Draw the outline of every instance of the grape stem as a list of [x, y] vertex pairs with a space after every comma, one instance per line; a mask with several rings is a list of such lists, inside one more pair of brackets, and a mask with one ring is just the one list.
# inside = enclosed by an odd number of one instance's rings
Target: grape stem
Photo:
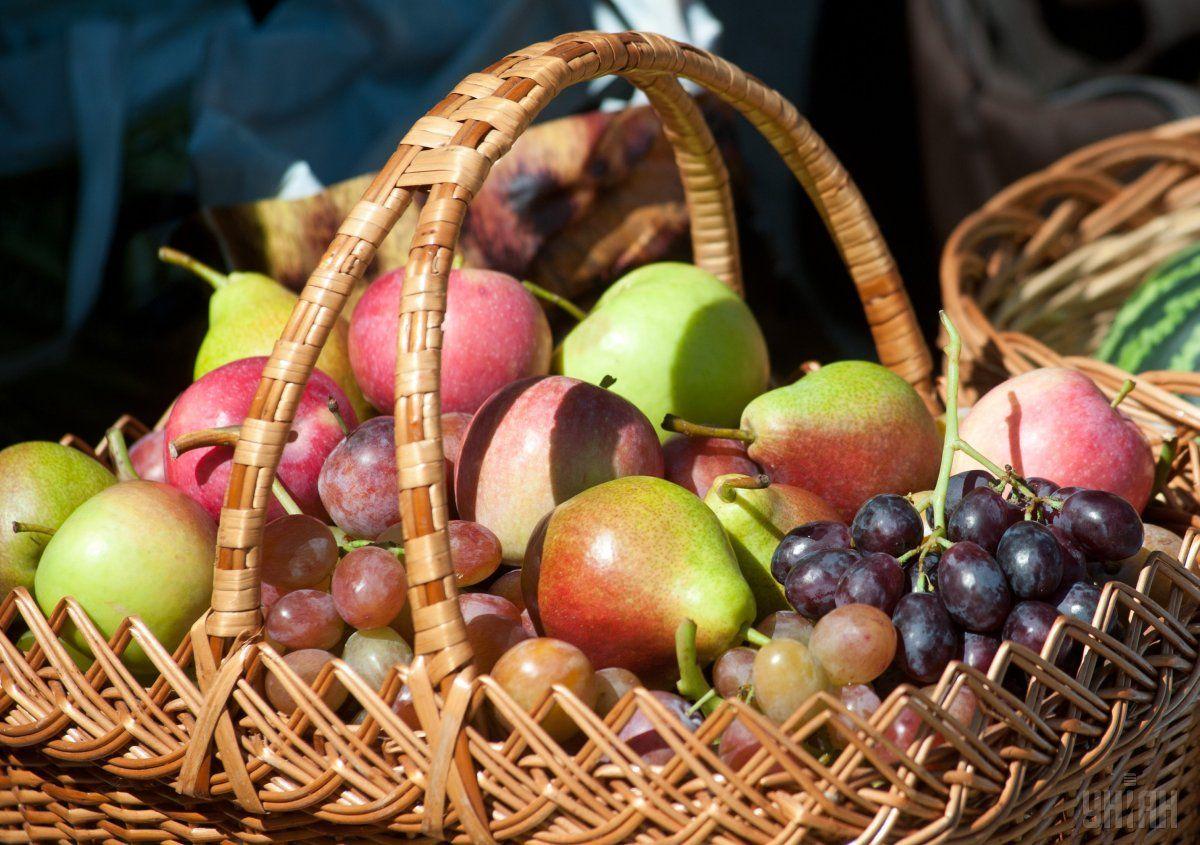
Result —
[[751, 626], [747, 630], [744, 636], [744, 640], [757, 647], [761, 647], [771, 642], [771, 638]]
[[524, 281], [520, 283], [532, 294], [536, 297], [552, 304], [564, 311], [577, 321], [582, 321], [587, 317], [587, 313], [568, 299], [558, 294], [548, 290], [530, 281]]
[[708, 437], [737, 440], [742, 442], [753, 443], [756, 437], [751, 432], [738, 428], [725, 428], [705, 425], [691, 422], [678, 417], [672, 414], [667, 414], [660, 425], [664, 430], [682, 434], [693, 437]]
[[677, 687], [680, 694], [698, 707], [707, 715], [712, 714], [723, 700], [709, 685], [697, 662], [696, 641], [697, 627], [694, 621], [685, 618], [678, 627], [675, 638], [676, 654], [680, 677]]
[[[239, 438], [240, 427], [235, 425], [188, 432], [170, 441], [168, 449], [172, 459], [177, 459], [181, 454], [196, 448], [215, 446], [236, 446]], [[283, 485], [276, 475], [272, 480], [272, 493], [289, 516], [301, 514], [302, 510]], [[289, 433], [289, 442], [297, 438], [294, 430]]]
[[106, 433], [106, 442], [119, 481], [139, 480], [139, 476], [134, 467], [129, 454], [127, 443], [123, 432], [115, 426], [108, 429]]

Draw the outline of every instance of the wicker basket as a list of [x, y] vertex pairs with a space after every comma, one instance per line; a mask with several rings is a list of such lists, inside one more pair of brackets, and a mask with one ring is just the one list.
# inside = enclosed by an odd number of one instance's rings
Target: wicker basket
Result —
[[1122, 406], [1156, 445], [1168, 436], [1180, 439], [1163, 502], [1151, 505], [1150, 519], [1178, 530], [1200, 526], [1200, 455], [1194, 439], [1200, 427], [1200, 407], [1180, 396], [1200, 396], [1200, 373], [1146, 372], [1134, 376], [1092, 357], [1120, 305], [1153, 267], [1183, 247], [1200, 239], [1200, 119], [1188, 119], [1147, 131], [1124, 134], [1087, 147], [1011, 185], [958, 225], [945, 246], [940, 267], [944, 306], [962, 334], [966, 402], [1013, 374], [1044, 366], [1066, 366], [1082, 370], [1113, 396], [1129, 377], [1138, 385]]
[[[390, 841], [405, 837], [480, 842], [526, 838], [549, 843], [882, 841], [1079, 841], [1098, 831], [1108, 841], [1193, 843], [1200, 834], [1197, 621], [1200, 581], [1166, 556], [1156, 555], [1143, 577], [1164, 579], [1163, 607], [1123, 584], [1106, 586], [1096, 621], [1113, 636], [1074, 620], [1059, 619], [1041, 656], [1013, 644], [1003, 645], [987, 677], [955, 662], [929, 694], [901, 686], [867, 723], [824, 694], [820, 711], [777, 727], [738, 701], [726, 702], [692, 735], [644, 690], [631, 691], [603, 720], [561, 688], [528, 716], [490, 678], [473, 672], [449, 565], [437, 391], [446, 274], [467, 205], [494, 162], [556, 93], [565, 86], [616, 72], [647, 92], [675, 148], [690, 208], [696, 260], [737, 289], [740, 284], [735, 232], [724, 171], [705, 127], [675, 77], [701, 83], [744, 113], [777, 148], [822, 213], [859, 290], [882, 360], [930, 395], [931, 361], [892, 261], [856, 188], [808, 124], [778, 95], [717, 57], [656, 35], [580, 33], [523, 50], [466, 79], [414, 127], [348, 218], [308, 284], [274, 353], [241, 434], [220, 529], [212, 609], [171, 656], [133, 619], [106, 644], [79, 607], [68, 599], [46, 620], [26, 591], [13, 591], [0, 606], [4, 767], [0, 835], [5, 841]], [[401, 503], [418, 656], [374, 692], [338, 660], [307, 688], [259, 637], [257, 565], [268, 489], [296, 404], [329, 326], [386, 233], [417, 192], [427, 192], [409, 259], [400, 319], [396, 414]], [[615, 734], [636, 710], [644, 714], [678, 753], [665, 767], [646, 766]], [[711, 744], [737, 716], [765, 745], [737, 772], [724, 765]], [[86, 674], [77, 670], [54, 636], [68, 621], [79, 626], [98, 658]], [[149, 688], [134, 679], [115, 655], [135, 639], [162, 673]], [[584, 739], [562, 748], [538, 724], [553, 705], [563, 708], [582, 729]], [[362, 724], [350, 724], [323, 704], [319, 692], [338, 681], [367, 712]], [[264, 674], [273, 673], [301, 705], [289, 718], [275, 712], [260, 693]], [[899, 749], [885, 738], [886, 728], [908, 707], [922, 725], [915, 743]], [[969, 724], [960, 723], [942, 706], [965, 686], [982, 702]], [[424, 731], [412, 731], [388, 706], [407, 682]], [[1083, 657], [1074, 677], [1055, 667], [1058, 653], [1070, 647]], [[23, 619], [37, 642], [26, 655], [10, 643]], [[1149, 819], [1164, 826], [1135, 832], [1119, 829]], [[503, 731], [488, 720], [496, 713], [513, 726]]]

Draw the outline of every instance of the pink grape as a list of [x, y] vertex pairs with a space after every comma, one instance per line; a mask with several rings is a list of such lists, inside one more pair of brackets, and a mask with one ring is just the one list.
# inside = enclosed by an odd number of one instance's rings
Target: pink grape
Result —
[[261, 579], [286, 591], [316, 585], [328, 576], [337, 562], [338, 546], [332, 533], [324, 523], [312, 516], [298, 514], [282, 516], [269, 522], [264, 529], [261, 563]]
[[608, 667], [596, 671], [597, 693], [595, 709], [600, 716], [606, 716], [628, 691], [643, 685], [636, 674], [626, 669], [619, 667]]
[[[644, 713], [644, 705], [639, 705], [618, 733], [619, 738], [647, 765], [663, 765], [675, 757], [675, 752], [665, 738]], [[649, 693], [671, 716], [676, 717], [687, 732], [694, 733], [704, 720], [699, 710], [692, 710], [692, 704], [679, 695], [659, 690], [654, 690]]]
[[301, 589], [289, 593], [274, 603], [266, 621], [265, 632], [269, 639], [291, 650], [314, 649], [328, 649], [337, 644], [343, 633], [344, 625], [335, 608], [332, 596], [328, 593], [312, 589]]
[[[335, 657], [330, 652], [316, 648], [306, 648], [286, 654], [282, 659], [292, 671], [296, 673], [304, 684], [311, 686], [321, 671]], [[296, 709], [297, 703], [274, 673], [268, 671], [265, 681], [265, 692], [270, 703], [281, 713], [290, 714]], [[344, 702], [348, 694], [346, 688], [335, 679], [331, 679], [325, 692], [322, 696], [322, 700], [330, 709], [335, 710]]]
[[[538, 709], [552, 686], [559, 685], [569, 690], [587, 707], [594, 706], [597, 694], [596, 678], [591, 663], [583, 652], [571, 644], [553, 638], [536, 638], [520, 642], [499, 658], [491, 672], [494, 679], [509, 695], [518, 706], [530, 713]], [[541, 726], [551, 737], [561, 740], [572, 736], [579, 730], [575, 721], [556, 702], [540, 721]]]
[[724, 652], [717, 659], [713, 668], [713, 685], [719, 695], [724, 698], [737, 697], [740, 691], [749, 686], [753, 667], [757, 651], [747, 647], [735, 647]]
[[874, 680], [890, 665], [896, 654], [897, 644], [896, 630], [887, 614], [872, 605], [850, 604], [836, 608], [817, 622], [809, 644], [812, 654], [824, 669], [832, 683], [837, 685], [860, 684]]
[[[844, 685], [838, 689], [838, 696], [841, 702], [849, 712], [865, 721], [870, 719], [882, 704], [878, 695], [870, 685], [864, 684]], [[834, 745], [840, 748], [847, 744], [844, 734], [836, 728], [830, 727], [828, 732]], [[839, 715], [837, 719], [852, 733], [858, 731], [858, 726], [853, 720], [846, 716]]]
[[811, 620], [792, 610], [781, 610], [770, 614], [758, 624], [757, 629], [768, 637], [774, 639], [782, 638], [795, 640], [807, 645], [810, 640], [814, 625]]
[[492, 575], [500, 565], [502, 557], [501, 543], [494, 533], [480, 523], [463, 520], [450, 520], [448, 528], [452, 564], [457, 584], [462, 587], [478, 584]]
[[373, 546], [362, 546], [348, 553], [334, 571], [331, 587], [332, 598], [338, 612], [347, 623], [358, 629], [385, 627], [400, 613], [406, 601], [407, 581], [405, 569], [392, 552]]
[[735, 770], [740, 770], [754, 755], [762, 746], [761, 742], [744, 723], [741, 718], [735, 718], [726, 728], [721, 737], [719, 748], [719, 756], [726, 765]]
[[458, 596], [459, 606], [465, 623], [467, 638], [474, 654], [474, 664], [480, 672], [489, 673], [499, 658], [512, 647], [530, 637], [522, 627], [521, 615], [512, 603], [500, 597], [484, 593], [463, 593]]
[[286, 592], [264, 580], [260, 585], [260, 607], [265, 615], [270, 609]]
[[522, 587], [520, 569], [512, 569], [500, 575], [491, 585], [488, 592], [494, 595], [502, 597], [510, 601], [521, 611], [525, 611], [525, 602]]
[[421, 726], [417, 714], [410, 688], [405, 684], [401, 689], [392, 705], [393, 712], [409, 727], [414, 730], [419, 730]]
[[394, 417], [379, 416], [362, 423], [333, 448], [323, 464], [318, 479], [318, 491], [323, 505], [337, 526], [353, 537], [372, 539], [399, 520], [398, 491], [394, 435]]

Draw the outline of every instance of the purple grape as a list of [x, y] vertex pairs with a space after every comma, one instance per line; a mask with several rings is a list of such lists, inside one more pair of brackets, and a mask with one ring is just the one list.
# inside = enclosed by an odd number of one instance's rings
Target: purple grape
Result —
[[904, 593], [906, 580], [904, 571], [893, 556], [877, 552], [864, 555], [861, 562], [850, 567], [839, 581], [834, 597], [835, 606], [840, 607], [849, 604], [867, 604], [878, 608], [890, 615], [900, 597]]
[[[1072, 495], [1083, 490], [1084, 488], [1073, 486], [1059, 488], [1050, 494], [1049, 498], [1059, 502], [1063, 502]], [[1046, 519], [1048, 524], [1056, 524], [1061, 512], [1061, 508], [1055, 508], [1048, 506], [1046, 508]]]
[[1087, 562], [1086, 555], [1074, 540], [1058, 525], [1050, 525], [1049, 530], [1059, 544], [1060, 550], [1060, 556], [1063, 568], [1060, 584], [1069, 584], [1079, 581], [1087, 580]]
[[988, 672], [1001, 644], [1000, 640], [994, 636], [972, 632], [965, 632], [963, 636], [963, 663], [984, 673]]
[[818, 549], [801, 558], [792, 569], [785, 582], [785, 596], [795, 610], [811, 619], [818, 619], [835, 608], [834, 594], [842, 577], [849, 568], [861, 560], [860, 554], [850, 549]]
[[988, 487], [996, 481], [995, 477], [985, 470], [981, 469], [972, 469], [952, 475], [948, 481], [946, 497], [946, 508], [947, 512], [956, 507], [965, 495], [976, 489]]
[[997, 491], [984, 487], [975, 489], [966, 494], [950, 515], [947, 526], [947, 536], [952, 541], [971, 541], [982, 547], [990, 554], [994, 554], [1006, 529], [1021, 518], [1021, 511], [1011, 506]]
[[1082, 582], [1076, 582], [1069, 587], [1057, 603], [1056, 608], [1061, 614], [1074, 617], [1086, 623], [1091, 624], [1095, 614], [1101, 595], [1100, 589], [1094, 585]]
[[920, 516], [907, 499], [897, 494], [880, 494], [869, 499], [860, 507], [851, 524], [851, 531], [855, 546], [861, 553], [880, 552], [894, 556], [899, 556], [919, 543], [923, 535], [923, 526]]
[[1028, 648], [1037, 653], [1041, 652], [1052, 627], [1059, 614], [1056, 608], [1042, 601], [1031, 600], [1021, 602], [1016, 605], [1005, 622], [1002, 634], [1003, 639], [1012, 641]]
[[789, 573], [799, 559], [811, 552], [821, 549], [849, 548], [852, 544], [852, 537], [849, 529], [844, 523], [829, 521], [816, 521], [803, 524], [789, 531], [781, 540], [772, 556], [771, 568], [773, 576], [781, 584], [785, 582]]
[[1108, 492], [1097, 490], [1081, 490], [1066, 499], [1057, 521], [1066, 533], [1092, 558], [1108, 561], [1122, 560], [1138, 552], [1144, 542], [1144, 527], [1136, 511], [1124, 498]]
[[[641, 757], [644, 762], [653, 765], [663, 765], [675, 756], [675, 752], [639, 707], [618, 733], [618, 738], [626, 743], [630, 749]], [[684, 728], [690, 732], [695, 732], [703, 720], [703, 714], [698, 710], [691, 712], [691, 704], [679, 695], [663, 691], [654, 690], [649, 693], [672, 715], [677, 717]]]
[[929, 593], [908, 593], [899, 600], [892, 618], [899, 634], [896, 661], [900, 668], [911, 678], [922, 683], [932, 683], [938, 679], [949, 662], [959, 654], [962, 646], [960, 634], [936, 595]]
[[907, 567], [908, 579], [908, 591], [913, 592], [921, 592], [920, 575], [923, 569], [930, 589], [936, 590], [938, 581], [938, 568], [941, 558], [940, 552], [931, 552], [925, 555], [923, 562], [917, 557], [910, 560]]
[[1063, 572], [1062, 554], [1060, 546], [1053, 533], [1044, 525], [1030, 521], [1022, 521], [1011, 526], [1004, 534], [998, 546], [996, 559], [1008, 580], [1013, 593], [1020, 598], [1045, 598], [1052, 594], [1059, 585]]
[[937, 594], [952, 619], [966, 629], [978, 632], [986, 632], [998, 629], [1003, 623], [1011, 608], [1012, 596], [1003, 572], [994, 559], [978, 544], [968, 541], [957, 543], [945, 552], [939, 565], [939, 582]]

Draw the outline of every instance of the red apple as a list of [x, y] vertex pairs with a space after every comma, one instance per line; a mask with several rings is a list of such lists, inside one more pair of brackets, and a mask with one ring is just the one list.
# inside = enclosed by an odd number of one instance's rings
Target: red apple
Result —
[[[1021, 476], [1047, 478], [1061, 485], [1109, 491], [1126, 499], [1140, 512], [1147, 503], [1154, 481], [1155, 463], [1149, 443], [1136, 424], [1112, 407], [1109, 400], [1085, 374], [1065, 368], [1043, 368], [1012, 377], [985, 394], [972, 408], [960, 428], [960, 437], [999, 466], [1011, 465]], [[954, 473], [981, 466], [962, 452], [955, 457]]]
[[[442, 323], [441, 411], [473, 413], [495, 390], [519, 378], [549, 372], [552, 342], [549, 325], [539, 303], [517, 280], [506, 274], [482, 269], [466, 268], [451, 271], [448, 279], [446, 313]], [[394, 387], [399, 307], [404, 275], [401, 267], [379, 276], [369, 287], [356, 306], [350, 325], [349, 352], [354, 375], [369, 402], [383, 412], [390, 413], [394, 406]]]
[[663, 445], [665, 478], [704, 498], [716, 477], [728, 474], [756, 476], [762, 471], [748, 456], [746, 444], [737, 440], [711, 437], [690, 437], [678, 435], [670, 438]]
[[560, 503], [593, 486], [618, 477], [637, 475], [662, 476], [662, 451], [654, 427], [631, 402], [605, 389], [563, 375], [527, 378], [500, 389], [479, 409], [467, 430], [456, 469], [456, 503], [461, 518], [482, 523], [500, 538], [506, 563], [520, 565], [528, 541], [538, 521]]
[[135, 442], [129, 449], [129, 456], [135, 471], [140, 479], [144, 480], [161, 482], [165, 481], [165, 467], [164, 462], [165, 454], [163, 429], [150, 431]]
[[[215, 519], [219, 517], [229, 479], [233, 447], [219, 446], [196, 448], [171, 459], [168, 444], [181, 435], [193, 431], [241, 424], [249, 410], [268, 358], [254, 357], [231, 362], [207, 373], [184, 391], [176, 402], [165, 426], [166, 480], [199, 502]], [[314, 369], [296, 411], [292, 429], [296, 437], [286, 444], [277, 471], [279, 479], [305, 513], [323, 519], [327, 517], [318, 493], [318, 476], [325, 459], [343, 438], [342, 430], [326, 404], [331, 397], [336, 401], [344, 418], [351, 427], [358, 424], [353, 409], [344, 393], [328, 375]], [[284, 515], [283, 509], [273, 498], [268, 506], [268, 520]]]

